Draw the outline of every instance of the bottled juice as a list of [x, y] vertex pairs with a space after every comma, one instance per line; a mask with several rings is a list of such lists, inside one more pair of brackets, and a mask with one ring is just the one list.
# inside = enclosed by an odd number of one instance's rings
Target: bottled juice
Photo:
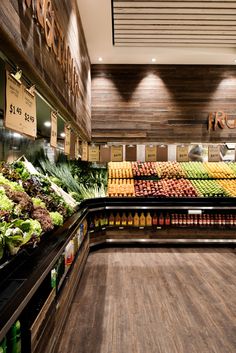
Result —
[[104, 220], [105, 224], [103, 225], [107, 226], [109, 223], [108, 217], [106, 212], [105, 214], [104, 216]]
[[111, 213], [109, 217], [109, 226], [114, 226], [115, 222], [115, 219], [113, 213]]
[[140, 218], [140, 225], [141, 227], [145, 227], [146, 223], [146, 218], [143, 212], [142, 211]]
[[119, 212], [116, 214], [115, 220], [115, 224], [116, 226], [120, 226], [121, 224], [121, 218]]
[[130, 212], [128, 216], [128, 221], [127, 219], [128, 226], [133, 226], [133, 218], [131, 212]]
[[159, 225], [162, 226], [164, 225], [164, 217], [162, 213], [161, 213], [159, 217]]
[[134, 218], [133, 223], [134, 221], [134, 226], [137, 227], [139, 227], [140, 223], [139, 217], [137, 212], [136, 211]]
[[152, 224], [153, 226], [157, 226], [158, 224], [158, 218], [156, 212], [155, 212], [152, 219]]
[[165, 219], [165, 225], [169, 226], [170, 224], [170, 217], [169, 213], [167, 213]]
[[94, 219], [95, 228], [99, 228], [100, 224], [100, 220], [98, 216], [96, 215]]
[[127, 218], [125, 212], [123, 212], [121, 222], [122, 226], [126, 226], [127, 224]]
[[146, 218], [146, 226], [150, 227], [151, 225], [152, 227], [152, 218], [150, 214], [150, 212], [148, 212]]

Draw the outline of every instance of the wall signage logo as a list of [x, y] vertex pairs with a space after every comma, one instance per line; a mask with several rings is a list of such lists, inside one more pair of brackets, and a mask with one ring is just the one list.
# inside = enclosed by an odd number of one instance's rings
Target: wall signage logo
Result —
[[210, 113], [208, 119], [208, 129], [209, 131], [213, 130], [213, 131], [217, 130], [218, 126], [221, 129], [227, 128], [231, 129], [235, 129], [236, 127], [236, 119], [230, 119], [227, 114], [223, 111], [219, 111], [214, 113], [212, 112]]
[[37, 20], [40, 26], [43, 30], [47, 46], [52, 51], [56, 58], [63, 71], [65, 83], [67, 83], [73, 96], [77, 98], [79, 95], [79, 75], [76, 67], [74, 64], [74, 60], [71, 56], [71, 52], [63, 33], [63, 31], [60, 25], [55, 16], [54, 9], [53, 10], [52, 0], [22, 0], [28, 8], [33, 8], [33, 15]]

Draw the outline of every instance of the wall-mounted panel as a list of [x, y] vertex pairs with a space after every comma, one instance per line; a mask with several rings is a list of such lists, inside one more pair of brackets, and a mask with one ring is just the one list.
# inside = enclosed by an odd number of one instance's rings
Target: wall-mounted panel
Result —
[[22, 69], [23, 73], [32, 83], [36, 84], [37, 89], [64, 115], [67, 120], [71, 120], [78, 129], [83, 138], [89, 140], [91, 133], [91, 117], [90, 86], [91, 82], [90, 73], [90, 62], [82, 27], [80, 17], [76, 0], [67, 1], [65, 0], [50, 0], [46, 2], [47, 7], [43, 6], [41, 0], [28, 1], [22, 0], [11, 0], [7, 1], [1, 1], [0, 8], [0, 49], [15, 65]]
[[186, 142], [222, 142], [229, 141], [234, 142], [236, 138], [236, 129], [222, 128], [217, 126], [215, 131], [208, 131], [208, 118], [210, 112], [225, 111], [233, 121], [236, 117], [236, 66], [216, 66], [152, 65], [92, 65], [92, 137], [94, 141], [104, 142], [109, 141], [118, 141], [134, 143], [157, 142], [181, 143]]

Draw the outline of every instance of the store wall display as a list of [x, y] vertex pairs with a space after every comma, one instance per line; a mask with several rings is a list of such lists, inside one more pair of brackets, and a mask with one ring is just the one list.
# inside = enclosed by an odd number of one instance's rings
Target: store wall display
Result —
[[49, 0], [45, 9], [41, 0], [30, 1], [20, 0], [1, 1], [0, 10], [0, 17], [1, 21], [0, 30], [1, 41], [0, 48], [23, 73], [55, 106], [64, 115], [67, 120], [71, 120], [75, 127], [79, 129], [81, 134], [84, 139], [89, 140], [91, 135], [90, 88], [91, 79], [90, 76], [90, 62], [82, 27], [76, 0], [69, 1], [63, 0], [59, 3]]
[[156, 65], [92, 65], [92, 138], [96, 141], [105, 141], [144, 142], [183, 143], [195, 141], [199, 142], [216, 142], [235, 141], [236, 135], [236, 129], [218, 128], [214, 131], [208, 131], [208, 119], [210, 112], [225, 111], [232, 126], [236, 116], [236, 102], [234, 98], [234, 94], [236, 87], [236, 67], [232, 66]]

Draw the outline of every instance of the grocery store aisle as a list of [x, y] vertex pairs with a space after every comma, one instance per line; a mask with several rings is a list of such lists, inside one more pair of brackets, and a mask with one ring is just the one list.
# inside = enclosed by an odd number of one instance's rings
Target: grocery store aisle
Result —
[[109, 248], [90, 253], [79, 289], [74, 300], [60, 344], [58, 353], [201, 353], [231, 353], [236, 351], [236, 251], [232, 249], [216, 248]]

